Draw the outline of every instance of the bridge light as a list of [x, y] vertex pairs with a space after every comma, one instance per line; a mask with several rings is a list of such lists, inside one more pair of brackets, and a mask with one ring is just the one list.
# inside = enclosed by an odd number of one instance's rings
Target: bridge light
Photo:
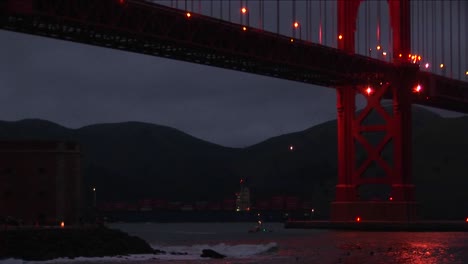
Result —
[[294, 39], [292, 38], [291, 37], [290, 42], [294, 42]]
[[289, 148], [290, 151], [293, 151], [294, 150], [294, 146], [292, 145], [290, 145]]
[[468, 69], [465, 73], [465, 75], [467, 75], [468, 77]]
[[376, 48], [377, 50], [381, 50], [381, 46], [379, 44]]
[[428, 64], [430, 63], [426, 63], [424, 67], [427, 69], [428, 69], [430, 65]]
[[338, 39], [341, 40], [343, 39], [343, 35], [341, 34], [339, 34]]
[[243, 31], [246, 31], [247, 29], [244, 25], [242, 28]]
[[468, 216], [465, 221], [468, 223]]
[[246, 14], [248, 10], [247, 9], [246, 7], [242, 7], [241, 9], [241, 13], [244, 14]]
[[418, 93], [420, 93], [422, 89], [422, 87], [419, 83], [415, 88], [414, 86], [413, 92]]
[[417, 57], [418, 61], [419, 61], [423, 58], [420, 56]]
[[398, 56], [400, 59], [402, 56], [401, 52]]
[[372, 94], [373, 93], [373, 89], [369, 86], [368, 86], [365, 91], [365, 92], [368, 96]]
[[442, 67], [443, 69], [445, 65], [442, 63], [438, 66], [442, 69]]
[[358, 216], [357, 218], [356, 216], [356, 222], [360, 222], [361, 220], [362, 219]]
[[190, 18], [191, 17], [191, 13], [189, 12], [187, 12], [186, 15], [187, 18]]
[[388, 55], [386, 54], [388, 53], [384, 51], [382, 54], [384, 56]]
[[390, 196], [389, 199], [391, 202], [393, 199], [393, 197]]
[[297, 22], [294, 22], [293, 25], [294, 28], [297, 28], [301, 25]]

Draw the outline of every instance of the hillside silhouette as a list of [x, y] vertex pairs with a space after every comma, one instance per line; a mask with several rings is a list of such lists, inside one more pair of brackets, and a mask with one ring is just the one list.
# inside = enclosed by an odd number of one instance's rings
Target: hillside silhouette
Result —
[[[14, 122], [0, 122], [0, 138], [4, 140], [30, 139], [53, 140], [74, 140], [82, 145], [84, 181], [86, 187], [96, 186], [99, 192], [99, 201], [135, 201], [149, 197], [160, 198], [175, 201], [214, 201], [224, 199], [233, 199], [242, 177], [251, 187], [253, 199], [270, 197], [276, 195], [293, 195], [312, 202], [325, 218], [328, 214], [329, 203], [334, 197], [334, 187], [337, 179], [337, 127], [336, 120], [331, 121], [297, 132], [274, 137], [246, 148], [229, 148], [198, 139], [176, 129], [164, 126], [138, 122], [130, 122], [92, 125], [76, 129], [70, 129], [48, 121], [35, 119], [28, 119]], [[434, 113], [419, 107], [413, 107], [413, 176], [416, 187], [416, 196], [422, 207], [422, 215], [427, 218], [462, 219], [468, 214], [468, 166], [466, 162], [468, 158], [468, 117], [454, 118], [443, 118]], [[378, 122], [379, 117], [371, 113], [370, 122]], [[358, 149], [357, 158], [366, 154]], [[391, 155], [391, 150], [384, 150], [384, 156]]]

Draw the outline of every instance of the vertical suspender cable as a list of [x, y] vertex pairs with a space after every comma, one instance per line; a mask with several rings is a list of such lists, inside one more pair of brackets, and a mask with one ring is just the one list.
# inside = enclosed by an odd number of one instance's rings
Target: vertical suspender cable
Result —
[[327, 45], [327, 16], [328, 18], [327, 11], [327, 0], [324, 0], [324, 20], [323, 29], [324, 45]]
[[423, 11], [422, 13], [421, 1], [417, 1], [418, 19], [417, 27], [418, 35], [417, 43], [418, 47], [417, 53], [419, 56], [422, 52], [422, 48], [423, 40], [422, 42], [423, 36], [422, 38], [423, 31], [422, 27], [424, 22], [422, 20], [423, 16], [422, 15]]
[[194, 0], [191, 0], [191, 12], [194, 12]]
[[228, 21], [231, 22], [231, 0], [228, 0]]
[[305, 6], [306, 12], [306, 18], [305, 27], [306, 25], [305, 30], [306, 31], [305, 34], [306, 35], [305, 38], [307, 42], [309, 39], [309, 0], [306, 0], [306, 8]]
[[314, 4], [314, 1], [309, 0], [309, 40], [312, 42], [314, 38], [313, 35], [314, 30], [313, 29], [313, 18], [315, 17], [313, 13], [316, 9], [311, 6]]
[[[467, 2], [463, 2], [464, 8], [464, 13], [463, 11], [464, 17], [464, 32], [465, 32], [464, 36], [465, 36], [464, 42], [465, 46], [468, 42], [468, 4]], [[464, 49], [465, 53], [465, 67], [464, 69], [466, 77], [468, 77], [468, 49], [466, 48]]]
[[309, 33], [311, 43], [313, 40], [313, 22], [312, 18], [316, 16], [313, 15], [313, 10], [316, 10], [312, 8], [312, 6], [314, 2], [315, 1], [310, 1], [309, 10], [310, 17], [309, 22], [310, 22], [309, 27]]
[[380, 45], [381, 45], [380, 29], [381, 25], [381, 3], [382, 2], [378, 1], [377, 6], [377, 32], [376, 30], [377, 38], [377, 44]]
[[264, 30], [264, 0], [260, 0], [261, 6], [260, 4], [261, 8], [261, 20], [260, 18], [261, 24], [261, 29]]
[[388, 21], [389, 25], [388, 30], [388, 49], [389, 53], [388, 60], [391, 61], [394, 55], [393, 48], [393, 41], [392, 43], [393, 38], [392, 33], [393, 29], [391, 25], [391, 18], [389, 18]]
[[411, 53], [415, 48], [415, 40], [416, 36], [415, 25], [415, 13], [414, 2], [410, 2], [410, 17], [411, 21], [410, 26], [410, 31], [411, 45], [410, 50], [411, 48]]
[[423, 1], [422, 0], [420, 10], [421, 8], [421, 22], [422, 20], [421, 27], [421, 50], [421, 55], [424, 59], [426, 56], [426, 34], [427, 36], [426, 27], [426, 2], [428, 1]]
[[184, 0], [185, 7], [185, 11], [187, 11], [187, 0]]
[[258, 28], [261, 29], [262, 27], [262, 3], [260, 0], [258, 3], [259, 14], [258, 23]]
[[240, 22], [243, 26], [244, 24], [244, 20], [243, 22], [244, 18], [243, 20], [244, 14], [243, 16], [242, 12], [240, 12], [244, 6], [243, 4], [243, 0], [241, 0], [239, 1], [240, 5], [239, 10], [236, 12], [239, 12], [240, 16]]
[[219, 2], [220, 10], [220, 19], [223, 19], [223, 1], [221, 1]]
[[[296, 0], [292, 0], [292, 17], [293, 23], [292, 21], [291, 25], [297, 21], [296, 19]], [[295, 27], [291, 27], [292, 29], [292, 34], [295, 39], [296, 35], [295, 37], [296, 28]]]
[[[441, 39], [441, 65], [444, 63], [445, 51], [444, 38], [445, 38], [444, 25], [445, 21], [444, 17], [444, 6], [443, 1], [440, 1], [441, 11], [441, 28], [440, 26], [441, 33], [442, 35], [440, 39]], [[445, 70], [441, 67], [442, 73], [443, 76], [444, 74]]]
[[436, 19], [436, 14], [435, 9], [436, 11], [436, 5], [434, 1], [431, 1], [431, 14], [432, 20], [431, 18], [432, 28], [431, 32], [432, 38], [431, 43], [432, 49], [431, 62], [432, 64], [431, 69], [435, 69], [436, 65], [437, 58], [436, 57], [436, 44], [437, 32], [435, 26], [435, 22], [437, 18]]
[[279, 0], [277, 0], [277, 9], [276, 7], [277, 14], [276, 18], [277, 24], [277, 34], [281, 33], [280, 32], [280, 11]]
[[213, 0], [210, 0], [210, 16], [213, 17]]
[[365, 15], [365, 22], [364, 20], [365, 26], [364, 24], [365, 30], [365, 42], [364, 40], [365, 48], [365, 52], [366, 56], [370, 56], [369, 42], [369, 19], [368, 21], [369, 15], [369, 10], [368, 1], [366, 1], [365, 4], [365, 11], [364, 9]]
[[323, 44], [322, 41], [322, 0], [319, 0], [319, 43], [322, 44]]
[[247, 10], [247, 14], [246, 12], [247, 18], [246, 16], [247, 22], [246, 20], [247, 26], [250, 26], [250, 10], [248, 6], [248, 0], [245, 0], [245, 6]]
[[362, 31], [361, 27], [361, 23], [359, 13], [358, 13], [356, 21], [357, 33], [357, 42], [355, 39], [356, 49], [358, 51], [354, 53], [362, 54], [360, 49], [361, 37], [361, 31]]
[[451, 1], [449, 2], [450, 8], [450, 17], [449, 15], [450, 21], [450, 41], [449, 39], [450, 46], [450, 59], [449, 57], [450, 63], [450, 78], [453, 78], [452, 73], [453, 75], [453, 22], [453, 12], [452, 3]]
[[460, 8], [461, 10], [460, 0], [458, 0], [457, 3], [457, 18], [458, 22], [457, 24], [458, 34], [457, 39], [458, 37], [458, 48], [457, 57], [458, 65], [457, 69], [458, 73], [458, 79], [461, 79], [461, 71], [462, 73], [461, 66], [461, 31], [460, 29], [462, 24], [461, 23], [461, 13]]
[[335, 11], [335, 5], [336, 1], [332, 1], [331, 4], [331, 9], [330, 13], [331, 13], [330, 17], [332, 18], [331, 21], [332, 23], [331, 28], [332, 26], [331, 30], [332, 44], [331, 42], [332, 47], [338, 48], [337, 47], [337, 37], [335, 25], [335, 21], [337, 16], [337, 14]]

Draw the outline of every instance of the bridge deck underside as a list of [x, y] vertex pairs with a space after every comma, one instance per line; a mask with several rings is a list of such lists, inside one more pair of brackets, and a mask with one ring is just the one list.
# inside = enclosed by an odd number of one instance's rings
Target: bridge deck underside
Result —
[[[90, 0], [20, 0], [21, 6], [10, 0], [3, 0], [0, 4], [0, 28], [20, 32], [157, 56], [167, 58], [241, 71], [329, 87], [348, 85], [365, 85], [373, 81], [378, 82], [397, 70], [398, 65], [353, 54], [349, 54], [337, 49], [295, 39], [291, 42], [291, 38], [251, 28], [244, 31], [240, 25], [196, 14], [187, 19], [184, 11], [141, 1], [128, 1], [124, 6], [113, 0], [94, 1]], [[454, 80], [431, 74], [420, 72], [418, 78], [425, 88], [423, 92], [414, 96], [414, 103], [468, 113], [468, 83]]]

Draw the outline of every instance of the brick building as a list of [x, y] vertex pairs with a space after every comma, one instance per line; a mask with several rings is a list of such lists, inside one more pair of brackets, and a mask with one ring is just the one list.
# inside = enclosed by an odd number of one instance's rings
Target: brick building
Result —
[[55, 225], [62, 221], [69, 224], [77, 223], [82, 216], [83, 212], [82, 178], [81, 171], [81, 155], [80, 146], [73, 142], [51, 141], [0, 141], [0, 217], [10, 216], [17, 219], [21, 219], [25, 225], [37, 223]]

